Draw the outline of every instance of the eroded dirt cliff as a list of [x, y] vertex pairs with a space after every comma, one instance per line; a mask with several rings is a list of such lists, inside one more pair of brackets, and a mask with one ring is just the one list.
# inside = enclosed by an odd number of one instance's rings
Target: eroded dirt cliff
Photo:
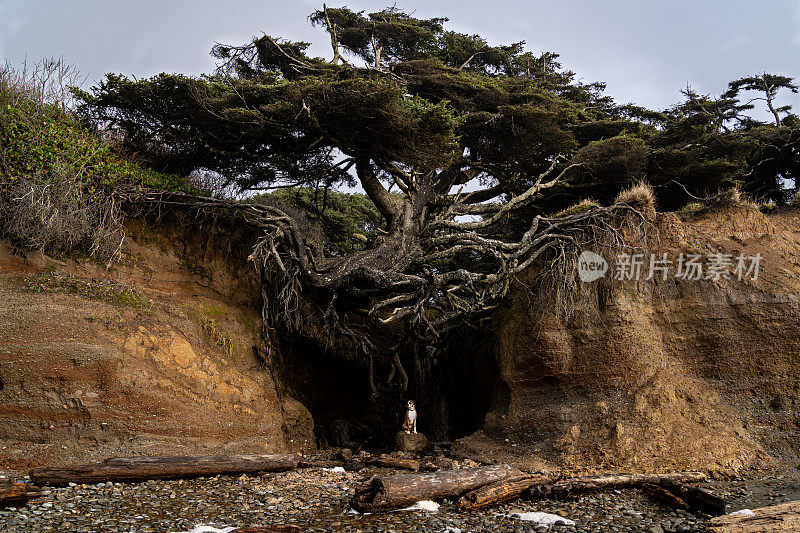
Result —
[[285, 393], [273, 378], [262, 340], [256, 303], [257, 285], [242, 257], [225, 246], [225, 233], [199, 232], [174, 221], [151, 230], [135, 220], [127, 224], [128, 240], [122, 262], [108, 267], [83, 259], [53, 259], [38, 253], [14, 253], [6, 243], [0, 244], [0, 462], [7, 469], [25, 469], [35, 465], [72, 462], [118, 455], [282, 451], [303, 449], [313, 442], [313, 423], [307, 409]]
[[[668, 254], [717, 252], [763, 256], [758, 280], [599, 282], [578, 285], [578, 301], [572, 316], [554, 313], [552, 302], [529, 288], [530, 279], [521, 279], [495, 320], [494, 331], [457, 347], [448, 364], [463, 366], [462, 372], [443, 371], [436, 385], [444, 414], [422, 401], [421, 421], [449, 421], [452, 431], [482, 429], [456, 443], [453, 450], [481, 459], [509, 461], [546, 469], [642, 471], [680, 469], [722, 470], [798, 461], [800, 389], [800, 212], [792, 209], [769, 215], [747, 206], [730, 206], [694, 215], [652, 214], [659, 238], [650, 244], [654, 252]], [[257, 281], [246, 264], [247, 246], [232, 249], [227, 232], [199, 232], [191, 222], [170, 221], [151, 229], [133, 220], [126, 226], [129, 242], [122, 262], [109, 267], [83, 259], [53, 259], [37, 253], [13, 252], [7, 244], [0, 245], [0, 460], [7, 470], [133, 454], [287, 451], [314, 446], [311, 413], [290, 395], [283, 383], [295, 367], [266, 357], [259, 322]], [[297, 383], [316, 383], [314, 390], [294, 391], [324, 420], [349, 416], [334, 409], [369, 383], [360, 374], [336, 377], [334, 365], [322, 370], [300, 344], [283, 355], [308, 359], [307, 371], [325, 375], [330, 387], [299, 377]]]
[[548, 468], [564, 466], [580, 470], [624, 469], [645, 470], [684, 469], [732, 470], [778, 462], [789, 464], [797, 460], [800, 425], [800, 212], [789, 210], [767, 216], [752, 207], [730, 206], [691, 216], [658, 213], [653, 220], [661, 240], [651, 243], [653, 251], [677, 258], [679, 253], [762, 254], [758, 280], [654, 281], [579, 284], [579, 301], [570, 319], [555, 315], [551, 301], [531, 293], [523, 279], [497, 320], [495, 357], [500, 370], [503, 391], [486, 419], [485, 429], [457, 443], [459, 451]]

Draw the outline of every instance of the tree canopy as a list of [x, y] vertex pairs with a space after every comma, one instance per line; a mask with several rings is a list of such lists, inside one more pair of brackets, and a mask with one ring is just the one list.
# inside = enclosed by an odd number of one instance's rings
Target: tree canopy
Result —
[[[375, 210], [357, 206], [358, 216], [369, 220], [369, 233], [355, 245], [349, 236], [326, 248], [279, 202], [267, 202], [262, 210], [264, 235], [254, 254], [285, 305], [298, 287], [316, 291], [323, 323], [357, 342], [363, 351], [392, 359], [401, 337], [412, 330], [420, 345], [432, 343], [455, 324], [463, 324], [496, 306], [514, 275], [546, 258], [551, 265], [565, 259], [565, 246], [577, 244], [587, 227], [610, 229], [609, 213], [625, 206], [597, 207], [561, 218], [552, 215], [587, 197], [609, 206], [622, 188], [643, 179], [655, 185], [660, 205], [668, 209], [735, 185], [755, 196], [781, 203], [787, 199], [786, 179], [797, 185], [798, 121], [788, 108], [773, 106], [778, 90], [797, 90], [790, 77], [766, 74], [734, 81], [719, 99], [685, 88], [683, 102], [660, 112], [616, 103], [604, 93], [604, 83], [583, 83], [551, 52], [533, 53], [521, 42], [494, 46], [482, 37], [446, 30], [447, 18], [422, 19], [395, 7], [372, 13], [325, 7], [309, 15], [310, 24], [324, 28], [331, 40], [331, 61], [306, 55], [309, 44], [263, 35], [241, 45], [214, 45], [217, 71], [199, 78], [167, 73], [140, 81], [112, 73], [89, 92], [78, 92], [84, 117], [114, 130], [123, 148], [136, 154], [157, 171], [178, 173], [213, 172], [246, 192], [298, 187], [305, 191], [288, 202], [309, 211], [309, 191], [328, 191], [341, 185], [360, 185]], [[765, 124], [746, 115], [759, 97], [743, 102], [738, 99], [744, 91], [761, 91], [776, 123]], [[382, 331], [383, 345], [355, 331]], [[342, 223], [335, 231], [356, 233], [355, 228]]]

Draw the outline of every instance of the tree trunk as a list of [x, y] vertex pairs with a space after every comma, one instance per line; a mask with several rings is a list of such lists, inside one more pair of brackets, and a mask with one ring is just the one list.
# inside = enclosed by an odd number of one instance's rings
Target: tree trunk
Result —
[[676, 481], [668, 480], [663, 480], [660, 485], [674, 494], [687, 503], [691, 511], [700, 511], [713, 516], [717, 516], [725, 514], [726, 510], [726, 503], [724, 499], [705, 490], [697, 487], [688, 486]]
[[279, 455], [240, 455], [185, 457], [181, 456], [165, 457], [126, 457], [109, 459], [102, 463], [52, 468], [40, 468], [30, 471], [31, 480], [40, 485], [61, 486], [70, 483], [94, 483], [110, 481], [135, 482], [153, 479], [171, 479], [232, 474], [267, 472], [277, 472], [295, 469], [299, 461], [295, 455]]
[[737, 515], [727, 515], [714, 518], [707, 523], [707, 530], [711, 533], [762, 533], [800, 531], [800, 500], [754, 509], [753, 516]]
[[627, 474], [591, 476], [566, 479], [552, 483], [533, 485], [528, 492], [532, 498], [556, 497], [579, 492], [640, 486], [646, 483], [657, 484], [661, 485], [664, 481], [687, 482], [700, 482], [706, 479], [705, 474], [693, 472], [685, 473], [661, 474], [645, 474], [631, 475]]
[[523, 476], [521, 471], [511, 465], [493, 465], [493, 466], [420, 474], [403, 474], [384, 477], [374, 476], [357, 489], [351, 504], [358, 512], [378, 512], [401, 508], [422, 500], [433, 500], [458, 496], [482, 486], [504, 480]]
[[458, 501], [458, 509], [461, 511], [469, 511], [489, 507], [510, 500], [518, 498], [527, 490], [533, 486], [552, 481], [552, 478], [548, 478], [544, 476], [534, 476], [525, 475], [508, 479], [484, 486], [463, 495]]
[[781, 122], [780, 117], [777, 111], [774, 107], [772, 98], [769, 95], [769, 89], [767, 89], [767, 97], [766, 99], [768, 107], [770, 111], [773, 115], [776, 123], [776, 127], [781, 128]]

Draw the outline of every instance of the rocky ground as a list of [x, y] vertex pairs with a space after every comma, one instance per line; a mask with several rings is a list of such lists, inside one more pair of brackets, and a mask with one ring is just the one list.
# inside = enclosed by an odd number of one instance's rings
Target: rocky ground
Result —
[[[399, 532], [424, 531], [456, 533], [513, 531], [658, 532], [702, 531], [708, 518], [670, 509], [649, 500], [633, 489], [581, 496], [569, 501], [517, 501], [485, 511], [462, 513], [455, 511], [452, 502], [444, 502], [438, 512], [406, 511], [375, 515], [359, 515], [349, 509], [348, 502], [356, 485], [370, 475], [393, 473], [388, 469], [368, 468], [355, 472], [338, 472], [312, 467], [290, 472], [257, 477], [244, 475], [169, 481], [151, 481], [137, 484], [105, 483], [44, 489], [42, 497], [23, 507], [0, 509], [0, 531], [11, 533], [53, 531], [86, 532], [188, 532], [202, 524], [219, 528], [250, 525], [295, 524], [308, 531], [361, 532]], [[800, 478], [789, 470], [756, 479], [735, 478], [709, 481], [706, 485], [728, 499], [730, 510], [767, 505], [800, 498]], [[574, 526], [556, 525], [549, 528], [522, 521], [513, 514], [538, 511], [559, 515], [575, 522]]]

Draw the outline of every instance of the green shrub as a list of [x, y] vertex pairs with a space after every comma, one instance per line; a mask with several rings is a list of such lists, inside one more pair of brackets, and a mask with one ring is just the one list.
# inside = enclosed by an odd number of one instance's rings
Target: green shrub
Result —
[[99, 188], [113, 188], [121, 184], [137, 185], [167, 190], [177, 190], [186, 188], [185, 181], [177, 176], [165, 174], [141, 167], [129, 158], [115, 152], [113, 144], [98, 132], [83, 125], [70, 111], [69, 102], [64, 92], [48, 88], [48, 84], [63, 87], [64, 82], [44, 81], [58, 75], [59, 62], [44, 61], [30, 72], [15, 70], [7, 65], [0, 69], [0, 170], [5, 181], [34, 176], [68, 177], [81, 182], [92, 192]]
[[72, 111], [69, 87], [79, 81], [75, 69], [60, 60], [44, 60], [29, 69], [26, 64], [17, 70], [8, 65], [0, 67], [0, 237], [9, 239], [21, 246], [58, 253], [80, 250], [105, 259], [119, 257], [124, 235], [122, 228], [123, 214], [116, 194], [121, 188], [141, 187], [165, 190], [191, 190], [182, 178], [141, 167], [131, 158], [117, 152], [113, 143], [99, 132], [81, 123]]

